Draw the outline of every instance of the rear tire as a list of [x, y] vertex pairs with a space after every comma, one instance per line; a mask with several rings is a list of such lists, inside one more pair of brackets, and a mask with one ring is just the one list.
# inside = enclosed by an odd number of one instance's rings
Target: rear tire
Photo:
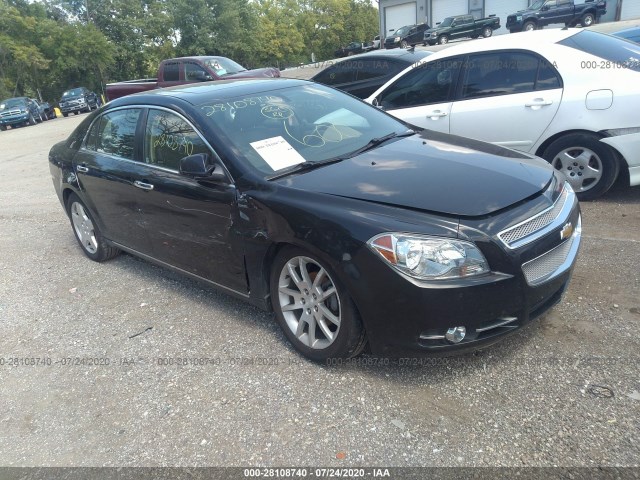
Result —
[[489, 27], [485, 27], [483, 30], [482, 34], [484, 38], [488, 38], [492, 36], [493, 30]]
[[596, 23], [595, 22], [595, 16], [591, 13], [586, 13], [581, 19], [580, 23], [583, 27], [587, 27], [591, 26]]
[[67, 213], [70, 219], [73, 231], [76, 238], [86, 256], [92, 260], [98, 262], [102, 262], [113, 258], [119, 254], [120, 250], [109, 245], [104, 239], [97, 225], [86, 207], [76, 194], [72, 193], [67, 200]]
[[63, 117], [68, 117], [68, 113], [63, 113]]
[[581, 201], [595, 199], [608, 191], [616, 180], [620, 169], [620, 164], [617, 153], [609, 146], [599, 141], [599, 137], [593, 134], [585, 133], [573, 133], [559, 138], [550, 145], [542, 155], [556, 169], [563, 172]]
[[295, 348], [306, 357], [317, 362], [324, 362], [333, 358], [351, 358], [361, 353], [366, 344], [366, 336], [358, 313], [346, 289], [339, 281], [334, 271], [323, 261], [298, 247], [287, 247], [280, 251], [273, 262], [270, 283], [271, 301], [277, 320], [285, 335]]

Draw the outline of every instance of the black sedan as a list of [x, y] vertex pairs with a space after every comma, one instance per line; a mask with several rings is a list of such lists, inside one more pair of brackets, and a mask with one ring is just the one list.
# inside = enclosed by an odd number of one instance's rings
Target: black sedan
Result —
[[52, 147], [49, 160], [55, 188], [83, 252], [95, 262], [110, 259], [122, 250], [213, 285], [265, 309], [271, 309], [294, 347], [313, 360], [357, 356], [367, 345], [374, 354], [389, 356], [455, 352], [490, 344], [542, 314], [559, 301], [568, 284], [580, 244], [581, 222], [577, 198], [563, 176], [539, 158], [476, 141], [414, 128], [346, 94], [318, 84], [298, 80], [263, 79], [183, 86], [120, 98], [88, 116], [67, 140]]
[[393, 49], [391, 50], [380, 50], [357, 55], [335, 63], [329, 66], [314, 76], [311, 80], [320, 83], [342, 90], [363, 99], [367, 98], [394, 76], [401, 71], [425, 57], [431, 55], [432, 52], [409, 49]]
[[373, 49], [373, 45], [367, 45], [361, 42], [350, 42], [347, 46], [338, 48], [334, 53], [335, 56], [339, 58], [341, 57], [350, 56], [368, 51], [369, 50]]

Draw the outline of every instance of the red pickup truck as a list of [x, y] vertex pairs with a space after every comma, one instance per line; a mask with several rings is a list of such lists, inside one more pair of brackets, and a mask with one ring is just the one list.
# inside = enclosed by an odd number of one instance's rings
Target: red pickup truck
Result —
[[232, 60], [222, 56], [194, 56], [169, 59], [161, 62], [158, 71], [157, 78], [133, 80], [106, 84], [106, 96], [109, 101], [127, 95], [154, 89], [184, 84], [225, 79], [266, 77], [280, 77], [280, 71], [275, 68], [266, 68], [247, 70]]

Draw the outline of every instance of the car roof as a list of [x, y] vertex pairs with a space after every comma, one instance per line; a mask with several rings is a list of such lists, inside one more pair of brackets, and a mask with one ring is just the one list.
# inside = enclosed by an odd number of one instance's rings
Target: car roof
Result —
[[577, 28], [572, 28], [568, 29], [553, 29], [501, 35], [483, 39], [478, 41], [470, 41], [461, 43], [444, 49], [437, 52], [432, 56], [427, 59], [430, 61], [438, 58], [464, 54], [505, 49], [523, 49], [536, 51], [540, 47], [545, 45], [554, 44], [579, 33], [584, 30]]
[[210, 59], [227, 59], [228, 57], [221, 56], [207, 55], [198, 55], [200, 56], [195, 56], [177, 57], [169, 59], [170, 60], [195, 60], [202, 61]]
[[141, 104], [161, 104], [166, 103], [166, 98], [179, 99], [194, 105], [198, 105], [215, 100], [221, 100], [234, 99], [241, 96], [255, 96], [281, 89], [304, 85], [308, 85], [312, 83], [304, 80], [280, 78], [263, 78], [261, 79], [234, 79], [181, 85], [142, 92], [113, 100], [110, 104], [114, 106]]
[[417, 61], [425, 57], [433, 54], [434, 53], [424, 50], [396, 49], [386, 50], [372, 51], [356, 55], [337, 61], [336, 64], [341, 62], [359, 59], [364, 59], [379, 58], [381, 59], [398, 58], [408, 57], [405, 59], [411, 63], [411, 57], [415, 59], [412, 61]]

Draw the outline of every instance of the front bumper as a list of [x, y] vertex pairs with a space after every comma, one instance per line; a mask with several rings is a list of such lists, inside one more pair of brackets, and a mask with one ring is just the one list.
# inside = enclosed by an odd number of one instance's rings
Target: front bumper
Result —
[[[363, 319], [373, 354], [389, 357], [444, 355], [457, 354], [489, 345], [512, 333], [542, 315], [560, 301], [569, 284], [581, 242], [580, 213], [576, 198], [573, 194], [570, 201], [555, 223], [539, 239], [513, 249], [506, 248], [493, 234], [490, 241], [484, 233], [473, 241], [481, 248], [493, 271], [488, 275], [458, 280], [425, 283], [400, 275], [364, 248], [356, 260], [362, 267], [359, 277], [376, 279], [372, 282], [358, 282], [349, 286]], [[454, 344], [445, 338], [446, 331], [457, 326], [466, 327], [466, 336], [461, 342]], [[470, 222], [468, 231], [481, 232], [480, 223], [474, 225]], [[574, 231], [563, 241], [560, 233], [568, 231], [568, 223]]]
[[29, 113], [24, 113], [24, 114], [9, 116], [11, 117], [0, 117], [0, 125], [5, 126], [11, 126], [21, 124], [29, 121]]
[[81, 102], [83, 103], [63, 104], [60, 105], [60, 109], [62, 113], [73, 113], [77, 111], [82, 111], [86, 110], [89, 106], [86, 102]]
[[401, 43], [400, 41], [385, 41], [384, 46], [385, 49], [389, 49], [398, 48], [400, 47]]

